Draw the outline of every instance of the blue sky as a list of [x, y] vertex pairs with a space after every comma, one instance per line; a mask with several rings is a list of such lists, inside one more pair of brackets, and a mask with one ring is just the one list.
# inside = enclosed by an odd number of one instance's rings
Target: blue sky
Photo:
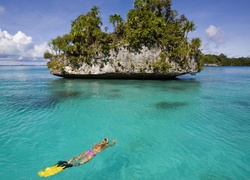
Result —
[[[108, 26], [112, 31], [112, 26], [109, 22], [109, 15], [119, 13], [126, 20], [126, 14], [133, 6], [133, 0], [0, 0], [0, 65], [23, 64], [45, 64], [46, 62], [43, 58], [43, 53], [48, 47], [47, 45], [50, 40], [60, 35], [68, 33], [71, 25], [71, 21], [75, 20], [80, 14], [88, 12], [92, 6], [97, 5], [100, 9], [102, 19], [104, 26]], [[250, 48], [249, 44], [250, 40], [250, 0], [172, 0], [172, 9], [176, 9], [180, 15], [185, 14], [191, 20], [195, 22], [197, 30], [189, 35], [190, 38], [195, 37], [200, 37], [202, 41], [202, 45], [201, 49], [205, 53], [219, 54], [223, 53], [230, 57], [250, 57]]]

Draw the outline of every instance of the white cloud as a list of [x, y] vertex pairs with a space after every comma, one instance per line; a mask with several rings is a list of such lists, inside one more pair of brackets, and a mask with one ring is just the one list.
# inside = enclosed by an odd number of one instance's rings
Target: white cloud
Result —
[[18, 49], [20, 52], [24, 52], [32, 48], [33, 44], [32, 39], [32, 37], [28, 36], [26, 36], [23, 32], [19, 31], [13, 36], [13, 39], [12, 39], [15, 44], [16, 44]]
[[18, 49], [15, 42], [13, 40], [13, 36], [12, 36], [6, 31], [1, 31], [1, 28], [0, 30], [0, 54], [16, 54], [18, 53]]
[[49, 49], [47, 43], [45, 42], [41, 44], [38, 45], [33, 43], [32, 38], [31, 36], [26, 36], [24, 32], [19, 31], [14, 35], [9, 34], [7, 31], [2, 31], [0, 28], [0, 58], [3, 59], [8, 60], [6, 59], [17, 60], [29, 59], [33, 60], [38, 59], [43, 57], [43, 54], [45, 50]]
[[213, 38], [215, 37], [218, 32], [218, 28], [214, 27], [216, 26], [210, 25], [206, 30], [206, 32], [208, 36], [208, 37]]
[[0, 15], [4, 13], [5, 12], [5, 8], [4, 7], [0, 5]]
[[[203, 53], [208, 54], [218, 54], [222, 53], [223, 48], [227, 45], [225, 41], [225, 33], [221, 30], [222, 29], [213, 25], [210, 25], [205, 31], [205, 35], [204, 42], [202, 48]], [[225, 53], [224, 51], [223, 53]]]
[[206, 34], [208, 39], [208, 43], [214, 43], [216, 47], [218, 47], [223, 44], [225, 43], [225, 35], [223, 31], [219, 28], [214, 26], [215, 25], [210, 25], [206, 30]]
[[39, 45], [35, 45], [34, 48], [29, 51], [30, 55], [35, 58], [38, 58], [43, 57], [44, 52], [49, 49], [48, 48], [47, 42], [45, 42]]

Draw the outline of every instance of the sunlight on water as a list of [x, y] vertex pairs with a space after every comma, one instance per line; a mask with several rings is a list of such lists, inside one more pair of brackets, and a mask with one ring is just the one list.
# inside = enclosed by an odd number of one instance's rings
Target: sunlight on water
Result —
[[113, 147], [104, 151], [88, 163], [82, 166], [64, 170], [64, 171], [53, 176], [53, 179], [173, 179], [248, 179], [250, 175], [250, 140], [250, 111], [250, 71], [249, 67], [207, 67], [195, 77], [191, 76], [183, 76], [179, 80], [165, 81], [107, 80], [77, 80], [57, 78], [50, 75], [46, 67], [0, 66], [0, 139], [1, 147], [0, 164], [2, 168], [0, 172], [1, 179], [39, 179], [37, 172], [62, 160], [66, 160], [82, 152], [91, 148], [92, 144], [107, 136], [111, 139], [117, 139], [118, 143]]

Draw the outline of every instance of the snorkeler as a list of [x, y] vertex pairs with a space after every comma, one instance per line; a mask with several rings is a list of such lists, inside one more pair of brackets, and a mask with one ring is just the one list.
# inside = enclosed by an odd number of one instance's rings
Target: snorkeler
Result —
[[117, 140], [113, 140], [112, 142], [114, 142], [111, 144], [110, 145], [107, 137], [100, 142], [96, 144], [94, 144], [92, 149], [84, 152], [82, 153], [78, 156], [70, 159], [66, 161], [59, 161], [58, 163], [51, 167], [49, 167], [39, 172], [38, 173], [40, 177], [46, 177], [51, 176], [67, 168], [73, 167], [74, 166], [78, 166], [83, 164], [87, 162], [92, 159], [95, 155], [99, 153], [103, 150], [116, 144]]
[[[92, 149], [84, 152], [79, 155], [79, 156], [72, 158], [68, 160], [67, 159], [67, 163], [73, 166], [76, 166], [81, 165], [87, 162], [92, 159], [95, 155], [99, 153], [103, 150], [116, 144], [117, 140], [113, 140], [112, 142], [114, 143], [110, 144], [109, 143], [108, 138], [104, 138], [106, 139], [103, 139], [100, 143], [94, 144]], [[76, 162], [72, 164], [71, 164], [72, 162]], [[81, 159], [83, 160], [80, 160]], [[78, 161], [80, 162], [77, 162]]]

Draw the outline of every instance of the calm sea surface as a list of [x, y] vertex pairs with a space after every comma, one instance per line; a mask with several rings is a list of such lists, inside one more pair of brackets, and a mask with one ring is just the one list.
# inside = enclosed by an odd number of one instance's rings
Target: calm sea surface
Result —
[[233, 179], [246, 180], [250, 179], [250, 67], [205, 67], [203, 71], [195, 76], [182, 76], [178, 80], [166, 81], [112, 80], [77, 80], [58, 78], [51, 75], [46, 67], [26, 66], [0, 66], [0, 176], [2, 180], [23, 179], [40, 179], [37, 172], [45, 168], [53, 165], [60, 160], [66, 160], [79, 154], [83, 151], [90, 149], [93, 143], [99, 142], [105, 137], [118, 140], [116, 145], [100, 153], [92, 160], [84, 165], [67, 169], [49, 178], [50, 179], [108, 179], [113, 180], [150, 179], [174, 179], [229, 180]]

